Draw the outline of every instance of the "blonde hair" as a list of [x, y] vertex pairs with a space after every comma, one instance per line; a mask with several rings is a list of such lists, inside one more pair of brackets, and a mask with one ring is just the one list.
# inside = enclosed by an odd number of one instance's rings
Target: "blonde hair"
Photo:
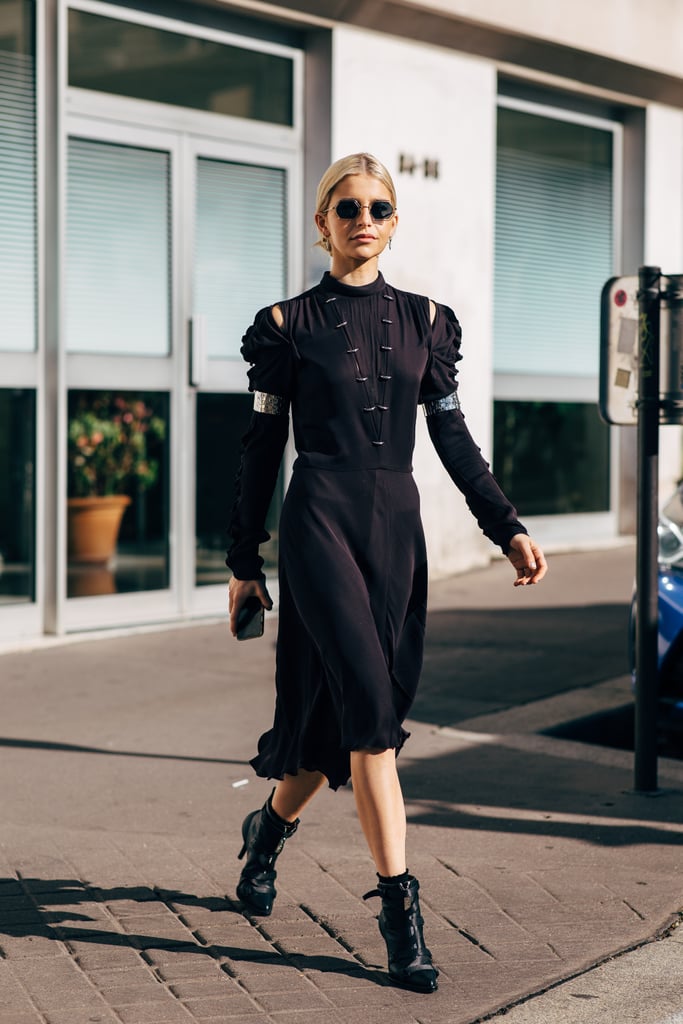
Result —
[[[369, 153], [361, 152], [341, 158], [333, 163], [323, 175], [318, 186], [316, 200], [316, 215], [323, 214], [327, 211], [332, 194], [341, 181], [349, 175], [365, 174], [378, 178], [390, 193], [392, 203], [396, 208], [397, 202], [395, 186], [388, 170], [379, 160]], [[330, 253], [330, 245], [328, 239], [321, 233], [317, 244]]]

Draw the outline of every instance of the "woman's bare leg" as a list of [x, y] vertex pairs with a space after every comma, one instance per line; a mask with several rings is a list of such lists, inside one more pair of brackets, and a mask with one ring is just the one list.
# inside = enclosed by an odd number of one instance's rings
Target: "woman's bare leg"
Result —
[[300, 770], [296, 775], [285, 775], [283, 780], [277, 781], [271, 802], [271, 807], [280, 818], [290, 822], [295, 821], [313, 797], [327, 782], [326, 778], [321, 772]]
[[359, 819], [378, 873], [389, 877], [399, 875], [406, 871], [406, 819], [405, 808], [396, 766], [396, 753], [393, 748], [381, 751], [363, 750], [351, 752], [351, 771], [354, 795]]

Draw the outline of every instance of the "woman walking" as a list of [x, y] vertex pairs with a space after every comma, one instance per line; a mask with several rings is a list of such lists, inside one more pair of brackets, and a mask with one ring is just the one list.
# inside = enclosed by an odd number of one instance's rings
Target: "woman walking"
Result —
[[395, 760], [408, 735], [402, 726], [413, 702], [421, 669], [427, 593], [427, 563], [412, 464], [417, 406], [422, 404], [435, 448], [485, 534], [505, 552], [516, 571], [515, 585], [537, 584], [547, 571], [543, 554], [518, 521], [515, 510], [501, 492], [466, 427], [456, 392], [455, 365], [459, 355], [460, 327], [451, 309], [386, 284], [377, 263], [398, 225], [395, 188], [387, 169], [368, 153], [338, 159], [324, 175], [318, 189], [315, 223], [332, 265], [319, 284], [303, 294], [259, 312], [242, 342], [255, 409], [246, 436], [230, 530], [230, 625], [235, 634], [240, 611], [250, 597], [271, 608], [257, 546], [269, 537], [263, 528], [288, 435], [290, 407], [297, 457], [280, 519], [280, 598], [274, 724], [261, 738], [252, 764], [259, 776], [278, 780], [267, 803], [244, 819], [242, 857], [247, 856], [236, 892], [249, 913], [268, 916], [275, 900], [275, 862], [309, 801], [324, 784], [336, 789], [351, 778], [358, 816], [380, 880], [370, 896], [381, 896], [380, 929], [387, 945], [390, 976], [397, 984], [425, 993], [437, 989], [437, 972], [424, 941], [417, 882], [406, 863], [406, 814]]

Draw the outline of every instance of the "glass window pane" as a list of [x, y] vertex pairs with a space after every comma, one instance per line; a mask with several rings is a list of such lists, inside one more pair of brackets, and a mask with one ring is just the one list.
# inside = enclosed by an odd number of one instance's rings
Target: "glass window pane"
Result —
[[[225, 583], [229, 575], [225, 562], [227, 542], [226, 526], [235, 498], [234, 484], [240, 462], [240, 439], [247, 429], [254, 399], [249, 394], [217, 394], [199, 393], [197, 397], [196, 502], [196, 582], [197, 586]], [[283, 495], [283, 476], [281, 472], [266, 522], [266, 528], [272, 539], [260, 547], [265, 571], [274, 571], [277, 566], [277, 531]]]
[[166, 355], [170, 350], [170, 156], [165, 152], [73, 138], [68, 147], [67, 266], [66, 309], [68, 351], [140, 355]]
[[36, 346], [36, 165], [33, 4], [20, 0], [0, 0], [0, 349], [8, 351], [33, 351]]
[[224, 44], [75, 10], [69, 10], [69, 84], [77, 87], [284, 125], [293, 124], [293, 62], [290, 58]]
[[3, 482], [0, 492], [0, 604], [33, 601], [35, 568], [35, 526], [34, 522], [35, 500], [35, 391], [20, 389], [0, 389], [0, 478]]
[[596, 405], [589, 403], [571, 403], [496, 401], [494, 405], [494, 474], [521, 516], [598, 512], [609, 510], [609, 428], [599, 417]]
[[194, 279], [194, 312], [206, 316], [207, 353], [210, 357], [239, 358], [241, 339], [256, 310], [283, 298], [286, 292], [286, 171], [279, 169], [200, 158], [197, 162], [196, 230]]
[[497, 373], [598, 376], [599, 365], [599, 317], [596, 313], [602, 286], [612, 273], [613, 228], [612, 223], [612, 160], [613, 134], [609, 131], [502, 108], [498, 112], [494, 366]]
[[168, 588], [169, 583], [168, 519], [169, 497], [169, 403], [167, 394], [152, 392], [113, 392], [72, 390], [69, 394], [68, 468], [68, 597], [74, 597]]

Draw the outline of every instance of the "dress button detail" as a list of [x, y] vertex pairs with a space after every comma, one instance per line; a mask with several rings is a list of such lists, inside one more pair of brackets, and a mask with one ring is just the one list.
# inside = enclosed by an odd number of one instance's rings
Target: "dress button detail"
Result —
[[378, 377], [379, 380], [384, 382], [389, 381], [392, 379], [391, 375], [385, 374], [379, 374]]
[[373, 446], [379, 447], [384, 446], [385, 441], [376, 440], [374, 440], [371, 442]]

